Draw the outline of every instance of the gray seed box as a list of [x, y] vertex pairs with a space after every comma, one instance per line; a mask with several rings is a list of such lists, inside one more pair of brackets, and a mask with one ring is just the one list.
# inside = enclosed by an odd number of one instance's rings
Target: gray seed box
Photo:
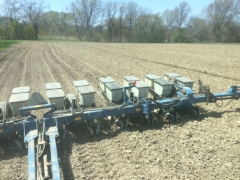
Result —
[[12, 94], [10, 97], [9, 101], [13, 114], [13, 116], [19, 116], [20, 114], [19, 108], [25, 107], [27, 104], [27, 102], [29, 98], [29, 93], [20, 93], [16, 94]]
[[13, 88], [12, 93], [12, 94], [25, 93], [29, 93], [30, 91], [30, 87], [29, 86], [25, 86], [23, 87], [19, 87]]
[[121, 99], [122, 101], [123, 95], [123, 86], [117, 82], [113, 82], [111, 83], [105, 83], [106, 89], [106, 93], [107, 97], [111, 102], [116, 103], [120, 101]]
[[173, 78], [175, 84], [176, 80], [176, 77], [181, 77], [181, 75], [174, 73], [166, 73], [165, 72], [164, 77], [165, 80], [169, 80], [169, 78]]
[[160, 79], [162, 78], [158, 76], [153, 74], [148, 74], [150, 75], [145, 75], [145, 81], [153, 90], [154, 88], [154, 80], [156, 79]]
[[89, 85], [88, 81], [84, 80], [80, 80], [76, 81], [73, 81], [74, 87], [75, 85], [76, 93], [78, 93], [77, 88], [78, 87], [85, 86], [89, 86]]
[[116, 82], [113, 78], [109, 77], [104, 77], [106, 78], [99, 78], [100, 82], [100, 87], [102, 91], [106, 93], [106, 90], [105, 83], [111, 83]]
[[80, 80], [76, 81], [73, 81], [73, 83], [75, 87], [88, 86], [89, 85], [88, 81], [84, 80]]
[[94, 104], [95, 94], [96, 92], [92, 86], [80, 86], [82, 87], [77, 87], [78, 92], [77, 97], [78, 95], [79, 100], [83, 106], [84, 105], [86, 107], [92, 106]]
[[57, 83], [46, 83], [45, 86], [47, 90], [56, 89], [61, 89], [62, 87], [60, 83], [56, 82]]
[[195, 80], [192, 80], [186, 77], [176, 77], [176, 81], [186, 87], [188, 87], [192, 89], [194, 81]]
[[128, 86], [129, 81], [140, 81], [140, 79], [134, 76], [124, 76], [124, 86]]
[[160, 96], [167, 96], [171, 94], [173, 83], [170, 82], [166, 80], [162, 79], [155, 79], [154, 82], [154, 91]]
[[149, 85], [142, 81], [137, 81], [137, 82], [134, 88], [132, 88], [132, 92], [134, 93], [134, 96], [138, 96], [144, 98], [144, 97], [148, 97]]
[[64, 108], [64, 99], [65, 95], [63, 90], [61, 89], [53, 89], [45, 91], [47, 92], [47, 96], [51, 104], [52, 103], [56, 103], [57, 105], [57, 109], [59, 110], [63, 110]]

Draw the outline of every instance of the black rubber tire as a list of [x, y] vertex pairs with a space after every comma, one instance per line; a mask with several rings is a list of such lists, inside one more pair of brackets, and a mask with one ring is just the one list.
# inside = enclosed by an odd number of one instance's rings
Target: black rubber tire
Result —
[[8, 102], [4, 101], [2, 102], [0, 102], [0, 107], [2, 112], [0, 116], [0, 120], [4, 119], [3, 118], [4, 116], [7, 120], [7, 118], [11, 118], [13, 115], [11, 108]]
[[116, 119], [115, 122], [116, 128], [119, 129], [123, 128], [124, 127], [123, 123], [120, 119]]
[[174, 115], [170, 113], [166, 113], [168, 114], [165, 114], [164, 119], [164, 121], [168, 123], [172, 123], [174, 120]]
[[94, 131], [93, 131], [92, 127], [88, 126], [86, 127], [91, 136], [93, 136], [94, 135]]
[[60, 175], [60, 179], [63, 180], [65, 179], [64, 176], [63, 170], [61, 166], [59, 166]]
[[188, 112], [189, 116], [194, 117], [192, 118], [196, 118], [198, 115], [197, 109], [193, 108], [195, 109], [190, 109]]
[[100, 130], [100, 124], [97, 124], [96, 131], [96, 135], [98, 135]]

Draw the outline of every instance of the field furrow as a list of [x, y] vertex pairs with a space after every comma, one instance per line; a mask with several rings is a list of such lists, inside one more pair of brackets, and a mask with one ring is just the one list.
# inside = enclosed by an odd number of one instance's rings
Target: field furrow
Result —
[[27, 59], [25, 57], [28, 52], [27, 48], [30, 46], [27, 44], [23, 44], [23, 49], [20, 50], [20, 52], [17, 45], [16, 49], [11, 49], [14, 51], [8, 55], [10, 56], [5, 58], [8, 63], [4, 69], [0, 72], [1, 74], [1, 80], [0, 82], [1, 92], [0, 96], [2, 101], [8, 101], [9, 98], [11, 93], [11, 89], [18, 86], [24, 86], [27, 84], [21, 83], [21, 81], [23, 78], [27, 78], [28, 77], [23, 75], [26, 73], [29, 73], [24, 69], [23, 71], [24, 64]]

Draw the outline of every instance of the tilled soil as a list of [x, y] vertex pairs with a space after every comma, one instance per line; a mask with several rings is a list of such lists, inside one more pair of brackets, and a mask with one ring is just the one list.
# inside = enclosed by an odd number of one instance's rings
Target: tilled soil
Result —
[[[77, 127], [70, 129], [65, 141], [59, 144], [59, 155], [65, 179], [202, 179], [239, 179], [240, 175], [240, 105], [239, 101], [226, 100], [221, 107], [210, 104], [200, 104], [201, 112], [200, 116], [196, 119], [184, 115], [179, 119], [179, 123], [171, 124], [158, 123], [152, 126], [141, 125], [127, 129], [117, 130], [111, 122], [107, 120], [101, 121], [101, 131], [99, 135], [91, 137], [83, 127]], [[240, 45], [208, 44], [124, 44], [57, 42], [22, 42], [11, 47], [4, 51], [0, 52], [0, 101], [8, 101], [12, 88], [27, 85], [31, 87], [31, 92], [40, 92], [46, 99], [45, 82], [60, 82], [66, 95], [75, 92], [72, 80], [86, 79], [97, 91], [95, 101], [97, 107], [106, 106], [106, 102], [100, 92], [99, 81], [100, 77], [110, 76], [122, 84], [123, 76], [132, 75], [144, 80], [144, 74], [156, 74], [160, 76], [167, 72], [174, 72], [190, 78], [196, 81], [199, 77], [205, 83], [210, 85], [212, 92], [226, 92], [231, 85], [240, 85], [239, 71], [240, 65]], [[13, 147], [11, 142], [1, 142], [0, 147], [0, 179], [27, 179], [27, 149], [21, 150]], [[197, 90], [197, 82], [193, 88]]]

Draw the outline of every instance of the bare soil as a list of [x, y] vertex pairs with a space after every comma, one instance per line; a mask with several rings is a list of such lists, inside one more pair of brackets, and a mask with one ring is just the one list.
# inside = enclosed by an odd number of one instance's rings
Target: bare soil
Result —
[[[240, 102], [227, 100], [220, 108], [214, 104], [200, 104], [201, 114], [197, 119], [182, 116], [179, 123], [167, 125], [163, 123], [159, 123], [153, 126], [139, 126], [120, 130], [116, 130], [111, 122], [107, 121], [102, 122], [101, 133], [97, 136], [91, 137], [84, 128], [78, 127], [70, 130], [64, 142], [59, 145], [59, 154], [65, 179], [240, 179]], [[144, 81], [145, 74], [156, 74], [160, 76], [167, 72], [174, 72], [190, 78], [197, 82], [199, 76], [204, 83], [211, 85], [211, 92], [226, 92], [231, 85], [240, 85], [239, 71], [240, 67], [240, 46], [233, 44], [118, 44], [96, 43], [58, 42], [35, 42], [27, 41], [12, 46], [4, 51], [0, 52], [0, 101], [8, 101], [12, 88], [27, 85], [31, 87], [31, 92], [40, 92], [46, 99], [45, 83], [52, 82], [61, 82], [65, 94], [75, 92], [72, 80], [86, 79], [97, 91], [95, 99], [98, 107], [106, 106], [106, 103], [100, 92], [99, 77], [111, 76], [118, 82], [123, 83], [123, 76], [134, 75]], [[27, 179], [27, 149], [19, 150], [15, 148], [8, 142], [0, 142], [0, 179]], [[193, 89], [198, 90], [196, 82]]]

